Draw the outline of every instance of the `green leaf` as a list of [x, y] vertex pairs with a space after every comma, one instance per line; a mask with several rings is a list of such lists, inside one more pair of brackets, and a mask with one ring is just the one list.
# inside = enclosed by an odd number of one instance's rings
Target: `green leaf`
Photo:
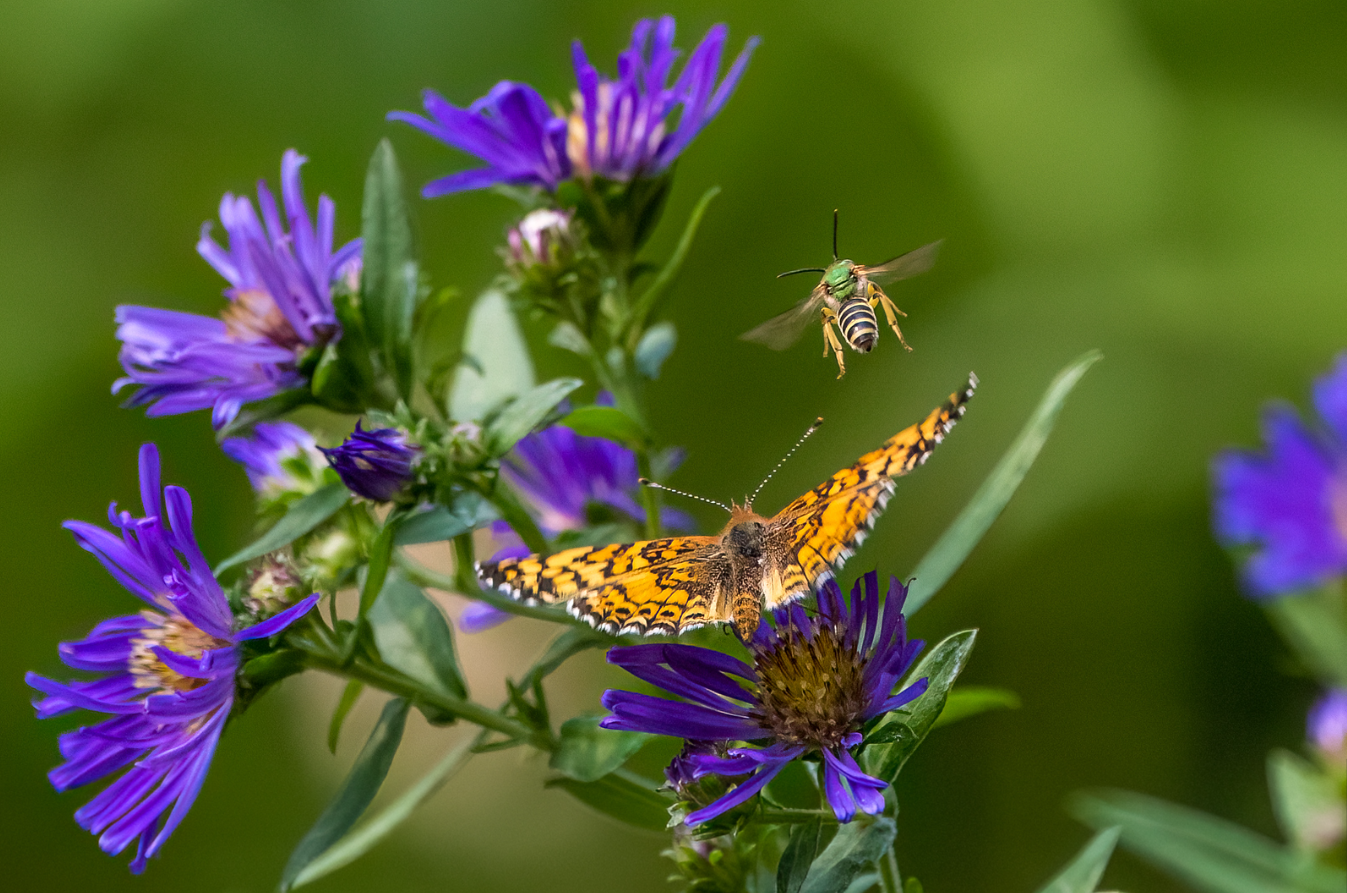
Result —
[[503, 455], [545, 419], [564, 398], [584, 383], [578, 378], [558, 378], [537, 386], [522, 394], [509, 403], [487, 424], [484, 434], [484, 441], [489, 451], [494, 455]]
[[1006, 689], [997, 687], [968, 685], [955, 687], [949, 692], [945, 705], [932, 728], [939, 728], [986, 711], [1000, 709], [1018, 709], [1021, 705], [1018, 695]]
[[590, 343], [576, 325], [568, 321], [563, 320], [554, 327], [548, 338], [548, 344], [563, 349], [587, 358], [593, 355], [593, 349]]
[[1037, 893], [1094, 893], [1112, 855], [1121, 833], [1121, 827], [1113, 826], [1098, 832], [1066, 867], [1045, 885]]
[[292, 853], [285, 867], [280, 884], [282, 890], [290, 890], [306, 867], [325, 852], [351, 828], [376, 795], [387, 773], [401, 740], [410, 704], [404, 699], [392, 699], [385, 705], [379, 720], [339, 791]]
[[549, 644], [543, 655], [528, 671], [519, 684], [519, 688], [523, 690], [530, 689], [540, 681], [558, 668], [568, 659], [576, 654], [586, 650], [608, 646], [617, 641], [613, 636], [599, 632], [589, 626], [573, 626], [556, 636]]
[[454, 500], [453, 508], [438, 505], [408, 518], [399, 525], [394, 537], [394, 543], [397, 547], [448, 540], [486, 525], [499, 515], [489, 503], [477, 493], [465, 493]]
[[585, 782], [566, 777], [549, 780], [545, 786], [561, 788], [596, 811], [629, 825], [653, 831], [664, 831], [669, 821], [668, 809], [672, 801], [659, 793], [619, 774], [609, 774], [595, 781]]
[[1304, 855], [1238, 825], [1191, 809], [1132, 792], [1114, 790], [1075, 795], [1068, 804], [1071, 812], [1086, 824], [1099, 828], [1121, 825], [1123, 846], [1155, 865], [1200, 890], [1210, 893], [1341, 893], [1347, 885], [1347, 872], [1309, 861]]
[[675, 349], [677, 342], [677, 329], [671, 322], [664, 321], [656, 324], [646, 331], [637, 345], [634, 356], [635, 365], [638, 371], [650, 379], [658, 379], [663, 364]]
[[1005, 507], [1033, 464], [1051, 432], [1066, 398], [1086, 371], [1103, 356], [1099, 351], [1090, 351], [1077, 359], [1056, 376], [1016, 439], [975, 493], [969, 502], [917, 565], [905, 604], [905, 614], [909, 617], [937, 593], [957, 570]]
[[560, 420], [559, 424], [570, 428], [581, 436], [605, 438], [637, 449], [644, 448], [648, 439], [638, 423], [625, 413], [615, 407], [592, 405], [575, 409]]
[[1296, 651], [1305, 665], [1324, 683], [1347, 688], [1347, 602], [1340, 583], [1335, 582], [1316, 591], [1301, 595], [1285, 595], [1266, 601], [1266, 607], [1275, 625]]
[[328, 748], [331, 753], [335, 754], [341, 730], [345, 720], [364, 689], [364, 683], [353, 679], [348, 682], [330, 720], [327, 740]]
[[442, 787], [472, 755], [474, 739], [467, 739], [452, 749], [420, 779], [379, 813], [347, 834], [310, 862], [294, 879], [290, 888], [302, 886], [341, 868], [357, 859], [386, 837], [416, 809]]
[[331, 517], [347, 503], [351, 494], [342, 483], [333, 483], [325, 486], [294, 503], [283, 517], [263, 535], [252, 543], [222, 561], [215, 567], [214, 572], [217, 576], [227, 569], [247, 562], [281, 548], [313, 530]]
[[431, 689], [458, 698], [466, 698], [467, 692], [456, 659], [452, 630], [438, 606], [428, 598], [420, 588], [405, 578], [398, 569], [388, 572], [381, 594], [367, 614], [380, 655], [385, 663]]
[[1268, 764], [1269, 786], [1277, 821], [1285, 836], [1298, 848], [1308, 851], [1329, 849], [1341, 827], [1343, 806], [1335, 781], [1307, 760], [1286, 750], [1278, 749], [1269, 753]]
[[403, 398], [409, 399], [412, 379], [411, 332], [418, 287], [412, 232], [403, 190], [403, 181], [391, 143], [385, 137], [377, 146], [367, 170], [362, 211], [362, 258], [361, 293], [366, 329], [372, 342], [381, 352]]
[[816, 817], [805, 823], [792, 826], [788, 842], [778, 864], [776, 876], [776, 893], [800, 893], [810, 869], [818, 853], [821, 836], [821, 820]]
[[888, 850], [896, 837], [896, 824], [892, 818], [882, 817], [868, 823], [858, 820], [842, 826], [829, 844], [814, 862], [799, 893], [843, 893], [857, 876], [867, 869]]
[[710, 203], [721, 191], [719, 186], [713, 186], [706, 190], [695, 205], [673, 254], [655, 279], [636, 302], [630, 316], [629, 331], [638, 332], [644, 328], [645, 321], [668, 289], [676, 279], [686, 258], [701, 222]]
[[519, 325], [506, 297], [501, 291], [493, 289], [483, 293], [469, 312], [463, 344], [463, 354], [472, 361], [461, 363], [455, 375], [449, 398], [449, 415], [455, 421], [480, 421], [491, 410], [533, 388], [535, 381], [532, 361]]
[[653, 736], [648, 734], [604, 729], [599, 727], [600, 717], [575, 717], [561, 725], [558, 747], [552, 754], [549, 764], [552, 769], [580, 782], [593, 782], [609, 774], [621, 766]]
[[358, 612], [360, 618], [366, 618], [381, 593], [388, 574], [393, 552], [393, 542], [400, 516], [390, 513], [370, 547], [367, 568], [363, 585], [361, 589]]
[[311, 377], [310, 390], [319, 403], [332, 410], [345, 413], [359, 413], [369, 404], [375, 376], [365, 331], [362, 311], [354, 296], [341, 289], [332, 295], [334, 311], [341, 327], [341, 338], [324, 346]]
[[950, 689], [967, 662], [976, 639], [976, 630], [965, 630], [951, 635], [942, 641], [907, 674], [903, 684], [911, 684], [924, 677], [929, 680], [927, 691], [907, 707], [907, 713], [892, 713], [871, 732], [878, 737], [893, 735], [893, 742], [866, 747], [862, 754], [862, 764], [868, 773], [892, 782], [915, 750], [934, 727], [944, 708]]

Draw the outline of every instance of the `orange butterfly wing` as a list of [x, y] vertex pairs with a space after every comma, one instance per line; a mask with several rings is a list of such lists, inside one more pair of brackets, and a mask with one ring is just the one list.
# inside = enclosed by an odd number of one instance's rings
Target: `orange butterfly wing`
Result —
[[724, 618], [729, 563], [716, 537], [676, 537], [635, 543], [569, 549], [544, 558], [536, 555], [478, 565], [478, 576], [483, 584], [502, 590], [519, 601], [551, 603], [568, 602], [569, 613], [609, 633], [674, 634]]
[[768, 610], [806, 594], [825, 581], [855, 552], [884, 508], [894, 488], [893, 479], [922, 464], [964, 413], [977, 385], [976, 376], [970, 376], [967, 389], [953, 394], [924, 420], [897, 433], [880, 448], [865, 455], [785, 507], [769, 524], [767, 553], [781, 559], [779, 592], [767, 596]]

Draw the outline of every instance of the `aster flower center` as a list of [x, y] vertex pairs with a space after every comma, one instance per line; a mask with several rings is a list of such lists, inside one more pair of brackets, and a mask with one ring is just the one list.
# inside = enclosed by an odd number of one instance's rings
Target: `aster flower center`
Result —
[[182, 617], [168, 617], [146, 610], [143, 614], [149, 623], [140, 636], [133, 640], [129, 668], [138, 688], [185, 692], [203, 685], [206, 680], [185, 676], [168, 666], [155, 651], [156, 646], [193, 659], [198, 659], [207, 651], [225, 647], [229, 644], [203, 631]]
[[229, 305], [221, 314], [230, 337], [238, 341], [266, 340], [286, 349], [298, 350], [304, 343], [270, 295], [259, 289], [239, 289], [235, 294]]
[[841, 637], [836, 629], [826, 626], [815, 630], [808, 637], [793, 628], [770, 648], [755, 655], [754, 663], [759, 679], [759, 721], [778, 740], [794, 745], [806, 745], [822, 748], [837, 748], [847, 734], [855, 730], [864, 714], [867, 704], [863, 679], [867, 657], [857, 654], [854, 644]]

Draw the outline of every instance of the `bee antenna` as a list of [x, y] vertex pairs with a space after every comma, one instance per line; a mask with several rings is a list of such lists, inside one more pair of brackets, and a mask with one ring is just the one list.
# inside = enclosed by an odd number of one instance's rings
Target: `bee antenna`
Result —
[[643, 477], [638, 479], [641, 485], [649, 487], [653, 489], [661, 490], [695, 500], [714, 505], [728, 512], [732, 512], [729, 507], [720, 502], [672, 488], [666, 486]]
[[756, 497], [765, 486], [800, 446], [807, 439], [823, 424], [823, 418], [819, 416], [811, 425], [762, 481], [747, 499], [746, 507], [751, 508]]
[[833, 261], [836, 262], [838, 258], [837, 242], [838, 228], [838, 209], [834, 208], [834, 215], [833, 238]]
[[826, 272], [826, 268], [804, 268], [800, 269], [789, 271], [778, 274], [776, 278], [782, 278], [800, 273], [815, 272], [821, 273]]

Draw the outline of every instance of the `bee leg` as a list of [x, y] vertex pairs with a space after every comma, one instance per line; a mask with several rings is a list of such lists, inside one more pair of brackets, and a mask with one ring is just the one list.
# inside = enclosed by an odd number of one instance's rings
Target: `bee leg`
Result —
[[872, 295], [870, 301], [872, 309], [878, 304], [883, 310], [887, 322], [893, 330], [904, 348], [909, 351], [911, 350], [900, 330], [897, 321], [898, 316], [906, 317], [906, 314], [901, 311], [883, 291], [876, 286], [871, 285]]
[[838, 380], [845, 375], [845, 367], [841, 342], [834, 330], [837, 323], [837, 317], [831, 308], [824, 307], [822, 313], [825, 342], [825, 349], [824, 356], [826, 357], [830, 348], [833, 352], [839, 367]]

